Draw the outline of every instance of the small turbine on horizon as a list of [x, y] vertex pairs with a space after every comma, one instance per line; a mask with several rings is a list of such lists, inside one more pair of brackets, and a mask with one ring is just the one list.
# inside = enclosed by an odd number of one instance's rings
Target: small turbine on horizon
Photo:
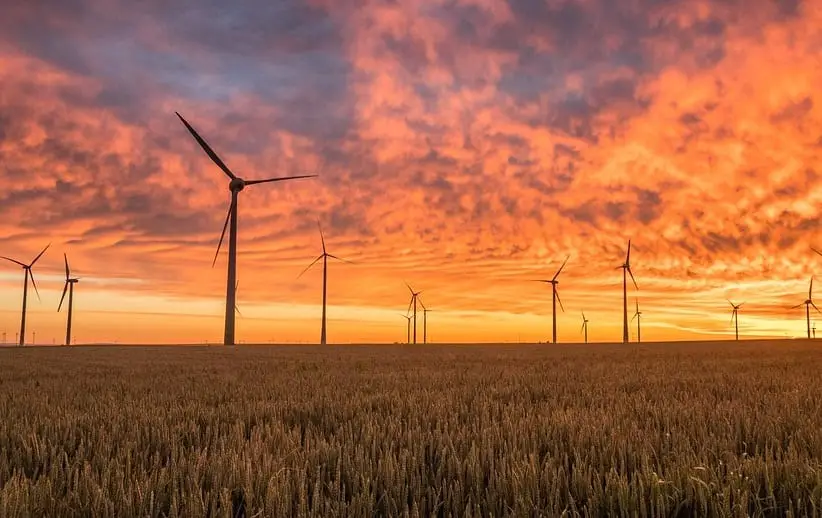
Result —
[[557, 287], [559, 282], [557, 279], [567, 263], [570, 257], [569, 255], [563, 263], [552, 279], [548, 280], [541, 279], [533, 280], [533, 282], [540, 282], [550, 284], [552, 285], [552, 338], [553, 344], [557, 344], [557, 330], [556, 307], [558, 301], [561, 309], [563, 313], [565, 311], [558, 294]]
[[411, 298], [407, 312], [408, 314], [413, 306], [413, 342], [416, 346], [417, 342], [417, 306], [418, 298], [422, 291], [414, 292], [414, 291], [406, 281], [406, 285], [411, 293]]
[[67, 290], [69, 296], [67, 310], [67, 324], [65, 345], [71, 345], [71, 334], [73, 310], [73, 285], [79, 282], [79, 278], [71, 278], [69, 265], [68, 263], [66, 254], [64, 252], [65, 270], [65, 275], [66, 277], [63, 291], [57, 311], [60, 312]]
[[795, 309], [799, 308], [804, 305], [806, 310], [807, 334], [807, 338], [810, 339], [811, 335], [810, 314], [809, 309], [812, 305], [817, 312], [822, 313], [813, 301], [812, 297], [813, 277], [811, 277], [809, 286], [808, 299], [804, 302], [792, 307], [791, 309]]
[[630, 276], [636, 289], [638, 290], [638, 286], [633, 275], [630, 264], [631, 240], [629, 239], [625, 263], [615, 269], [623, 269], [623, 343], [629, 343], [629, 335], [627, 305], [627, 275], [631, 275]]
[[227, 280], [225, 314], [224, 345], [235, 345], [235, 339], [236, 280], [238, 200], [238, 195], [245, 187], [258, 184], [314, 177], [318, 175], [305, 175], [271, 178], [259, 180], [245, 180], [235, 175], [196, 131], [179, 113], [174, 112], [200, 146], [210, 158], [230, 179], [229, 188], [231, 195], [231, 201], [212, 266], [215, 265], [227, 228], [229, 232], [228, 269]]
[[737, 342], [739, 339], [738, 320], [738, 316], [739, 310], [744, 303], [744, 302], [737, 305], [729, 300], [728, 301], [732, 308], [731, 322], [735, 327], [735, 338]]
[[632, 322], [635, 318], [637, 321], [637, 343], [641, 343], [641, 319], [642, 313], [639, 308], [638, 301], [639, 300], [635, 299], [636, 305], [636, 311], [631, 320]]
[[26, 264], [11, 258], [3, 256], [0, 256], [1, 258], [21, 266], [24, 270], [24, 284], [22, 305], [21, 324], [19, 336], [19, 345], [20, 347], [24, 346], [25, 338], [26, 317], [27, 305], [27, 291], [29, 277], [39, 300], [40, 300], [39, 292], [36, 286], [32, 271], [32, 268], [49, 247], [50, 242], [35, 258], [31, 263]]
[[407, 344], [411, 344], [411, 316], [406, 314], [401, 314], [402, 317], [406, 319], [407, 323]]
[[589, 321], [586, 317], [584, 313], [584, 311], [582, 311], [582, 318], [583, 322], [582, 325], [581, 330], [584, 334], [585, 343], [587, 344], [588, 342], [588, 325]]
[[317, 223], [321, 238], [322, 249], [323, 253], [319, 256], [300, 273], [299, 278], [311, 268], [315, 264], [322, 259], [323, 261], [322, 309], [322, 318], [320, 344], [325, 346], [327, 342], [327, 321], [326, 317], [327, 299], [327, 276], [328, 258], [332, 258], [346, 263], [353, 264], [349, 261], [338, 257], [334, 255], [327, 253], [324, 237], [319, 220]]
[[432, 311], [433, 310], [427, 308], [424, 304], [420, 298], [420, 305], [422, 306], [423, 312], [423, 332], [424, 344], [427, 344], [427, 313]]

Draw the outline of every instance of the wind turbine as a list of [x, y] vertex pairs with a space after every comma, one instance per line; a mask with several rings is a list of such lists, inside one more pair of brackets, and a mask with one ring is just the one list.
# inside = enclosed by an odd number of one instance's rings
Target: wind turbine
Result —
[[638, 300], [635, 300], [636, 304], [636, 311], [631, 320], [632, 322], [635, 318], [637, 321], [637, 342], [641, 344], [641, 317], [642, 313], [639, 309]]
[[49, 247], [50, 242], [35, 258], [31, 263], [25, 264], [19, 261], [4, 256], [0, 256], [1, 258], [21, 266], [24, 270], [24, 284], [22, 308], [21, 325], [19, 336], [19, 346], [23, 347], [25, 340], [26, 314], [27, 304], [27, 294], [28, 280], [30, 277], [39, 301], [40, 298], [31, 269]]
[[322, 259], [323, 263], [322, 318], [320, 344], [325, 346], [327, 337], [326, 328], [326, 312], [327, 290], [327, 261], [329, 257], [344, 262], [350, 263], [350, 261], [345, 260], [331, 254], [327, 253], [324, 237], [319, 221], [318, 222], [318, 226], [320, 233], [323, 253], [319, 256], [300, 273], [299, 278], [311, 268], [315, 264]]
[[738, 321], [738, 314], [739, 310], [744, 303], [744, 302], [737, 305], [729, 300], [728, 301], [732, 308], [731, 323], [735, 325], [735, 338], [737, 342], [739, 340]]
[[238, 195], [245, 187], [258, 184], [314, 177], [318, 175], [306, 175], [271, 178], [259, 180], [245, 180], [235, 175], [196, 131], [179, 113], [175, 113], [200, 146], [211, 159], [230, 179], [229, 188], [231, 195], [231, 201], [218, 246], [212, 266], [215, 264], [227, 229], [229, 230], [228, 268], [226, 293], [225, 316], [224, 341], [225, 345], [235, 345], [236, 277], [237, 220], [238, 216]]
[[631, 270], [630, 262], [631, 242], [629, 238], [626, 259], [624, 264], [615, 269], [623, 269], [623, 343], [628, 343], [629, 341], [628, 319], [627, 306], [627, 275], [630, 275], [636, 289], [639, 290]]
[[570, 257], [569, 255], [551, 280], [534, 280], [534, 282], [540, 282], [552, 284], [552, 331], [553, 343], [557, 344], [557, 330], [556, 307], [558, 301], [563, 312], [565, 311], [558, 294], [557, 288], [559, 281], [557, 280], [560, 274]]
[[401, 316], [407, 320], [407, 344], [411, 344], [410, 337], [410, 332], [411, 324], [410, 326], [411, 320], [411, 316], [405, 314], [401, 314]]
[[584, 332], [585, 342], [587, 345], [588, 341], [588, 326], [589, 320], [585, 317], [584, 310], [582, 313], [583, 324], [582, 322], [581, 332]]
[[406, 283], [406, 287], [407, 286], [411, 294], [411, 298], [407, 312], [411, 312], [410, 311], [413, 304], [413, 320], [414, 324], [413, 329], [413, 343], [417, 345], [417, 303], [419, 295], [423, 292], [420, 291], [416, 292]]
[[802, 307], [800, 306], [805, 305], [806, 310], [807, 332], [807, 336], [809, 340], [811, 337], [810, 314], [809, 309], [812, 305], [816, 311], [822, 313], [813, 301], [812, 296], [813, 277], [811, 277], [810, 282], [809, 288], [808, 299], [802, 303], [791, 308], [796, 309]]
[[69, 295], [67, 313], [67, 321], [66, 340], [65, 345], [70, 345], [71, 343], [70, 336], [71, 338], [72, 317], [73, 311], [73, 285], [79, 282], [79, 278], [71, 278], [69, 266], [66, 255], [64, 252], [65, 270], [66, 278], [62, 295], [57, 311], [60, 312], [67, 290]]
[[427, 313], [432, 311], [433, 310], [427, 308], [422, 301], [421, 299], [420, 302], [421, 307], [422, 305], [423, 313], [423, 328], [424, 344], [427, 344]]

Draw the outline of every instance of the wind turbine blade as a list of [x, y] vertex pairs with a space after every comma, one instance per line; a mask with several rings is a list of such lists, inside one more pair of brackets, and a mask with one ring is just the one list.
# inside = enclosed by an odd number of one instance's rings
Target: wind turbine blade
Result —
[[42, 301], [41, 300], [37, 286], [34, 278], [30, 268], [27, 268], [26, 271], [30, 278], [36, 294], [38, 298], [38, 301]]
[[4, 259], [11, 262], [15, 263], [23, 267], [24, 267], [28, 266], [19, 261], [4, 256], [0, 256], [0, 259]]
[[409, 315], [415, 298], [415, 294], [414, 296], [412, 291], [412, 296], [410, 301], [409, 304], [408, 308], [406, 312], [406, 315]]
[[630, 265], [630, 259], [631, 245], [631, 241], [629, 238], [628, 245], [628, 246], [626, 258], [626, 265]]
[[409, 290], [413, 297], [415, 295], [413, 290], [407, 282], [405, 282], [405, 284]]
[[639, 311], [638, 300], [635, 300], [636, 308], [636, 313], [639, 314]]
[[813, 282], [813, 278], [812, 276], [810, 280], [809, 291], [809, 300], [812, 300], [812, 292]]
[[822, 313], [819, 309], [815, 304], [816, 303], [811, 302], [811, 304], [817, 312]]
[[328, 257], [344, 262], [350, 264], [357, 264], [349, 260], [341, 258], [332, 254], [327, 254]]
[[732, 304], [734, 303], [732, 302], [728, 299], [726, 299], [733, 308], [737, 307], [735, 306], [737, 305]]
[[557, 300], [559, 304], [562, 311], [563, 312], [564, 312], [564, 308], [562, 304], [561, 299], [560, 299], [558, 291], [554, 292], [556, 293]]
[[567, 256], [565, 260], [562, 264], [561, 266], [552, 279], [552, 280], [556, 280], [567, 263], [570, 257], [570, 256], [571, 255]]
[[552, 281], [548, 280], [532, 279], [528, 281], [531, 282], [537, 282], [548, 283], [552, 283], [550, 282]]
[[68, 263], [66, 254], [64, 252], [65, 268], [66, 280], [69, 280], [70, 276], [70, 271]]
[[58, 310], [56, 311], [60, 312], [61, 308], [69, 286], [69, 282], [66, 282], [64, 286], [64, 290], [63, 290], [59, 305], [58, 306]]
[[817, 254], [821, 256], [822, 256], [822, 252], [821, 252], [817, 249], [813, 247], [810, 247], [812, 251], [813, 251]]
[[732, 314], [730, 320], [730, 324], [733, 324], [736, 313], [736, 309], [735, 308], [732, 312]]
[[631, 320], [632, 323], [636, 318], [637, 318], [638, 314], [634, 314], [634, 315]]
[[259, 180], [245, 181], [246, 186], [265, 183], [282, 181], [298, 179], [319, 177], [316, 175], [300, 175], [298, 176], [294, 176], [274, 178]]
[[426, 308], [421, 298], [418, 298], [418, 300], [420, 304], [422, 307], [423, 311], [426, 311]]
[[177, 112], [175, 113], [185, 126], [201, 147], [216, 165], [231, 179], [236, 179], [236, 177], [208, 144], [185, 119]]
[[311, 263], [298, 275], [298, 279], [305, 273], [315, 264], [321, 259], [323, 258], [323, 255], [320, 255]]
[[795, 306], [791, 307], [791, 309], [796, 309], [801, 307], [805, 304], [804, 303], [800, 303], [802, 304], [799, 304]]
[[585, 326], [585, 322], [584, 321], [580, 329], [580, 333], [582, 333], [584, 330]]
[[30, 267], [34, 265], [41, 257], [50, 246], [51, 243], [49, 243], [35, 258], [29, 265]]
[[322, 245], [323, 253], [326, 254], [326, 247], [325, 245], [323, 232], [321, 226], [319, 219], [317, 221], [318, 227], [321, 237], [321, 241]]
[[223, 227], [218, 245], [212, 265], [213, 268], [216, 264], [216, 261], [218, 257], [220, 249], [221, 249], [221, 245], [224, 239], [226, 231], [228, 227], [232, 210], [234, 205], [234, 200], [233, 197], [228, 210], [226, 219]]
[[629, 274], [636, 289], [638, 290], [638, 286], [633, 275], [630, 267], [627, 267], [627, 270]]

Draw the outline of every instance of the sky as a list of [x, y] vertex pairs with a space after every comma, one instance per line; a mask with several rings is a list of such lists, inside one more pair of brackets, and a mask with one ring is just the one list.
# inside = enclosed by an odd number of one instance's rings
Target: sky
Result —
[[[173, 112], [181, 112], [238, 175], [246, 179], [317, 173], [318, 178], [249, 187], [240, 194], [237, 338], [241, 342], [318, 342], [322, 272], [319, 266], [297, 277], [321, 251], [317, 222], [322, 224], [329, 252], [354, 263], [329, 263], [329, 342], [404, 342], [409, 282], [428, 308], [428, 338], [435, 342], [530, 342], [550, 339], [551, 286], [530, 280], [551, 278], [566, 257], [571, 256], [560, 278], [559, 341], [581, 341], [582, 310], [588, 316], [591, 341], [620, 341], [622, 333], [622, 264], [629, 238], [633, 244], [631, 262], [639, 289], [629, 288], [630, 305], [641, 304], [643, 340], [731, 338], [729, 299], [742, 303], [739, 332], [745, 337], [797, 337], [805, 334], [804, 309], [790, 309], [806, 300], [810, 276], [822, 271], [822, 259], [809, 248], [822, 245], [818, 221], [822, 190], [818, 168], [822, 151], [822, 3], [809, 0], [398, 0], [165, 1], [42, 0], [9, 3], [0, 22], [0, 253], [27, 263], [48, 243], [52, 245], [33, 269], [40, 296], [29, 297], [28, 342], [59, 343], [65, 333], [65, 313], [56, 313], [63, 285], [63, 252], [76, 276], [74, 334], [78, 342], [171, 343], [221, 341], [226, 280], [225, 249], [211, 267], [229, 201], [228, 180], [192, 139]], [[0, 331], [10, 343], [19, 328], [23, 273], [19, 266], [0, 264]]]

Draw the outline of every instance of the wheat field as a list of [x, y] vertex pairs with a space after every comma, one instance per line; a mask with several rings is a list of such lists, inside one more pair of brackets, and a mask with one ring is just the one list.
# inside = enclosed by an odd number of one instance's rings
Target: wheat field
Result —
[[13, 348], [0, 350], [0, 516], [560, 516], [813, 516], [822, 514], [822, 347], [812, 342], [779, 342], [562, 346], [438, 346], [129, 347]]

